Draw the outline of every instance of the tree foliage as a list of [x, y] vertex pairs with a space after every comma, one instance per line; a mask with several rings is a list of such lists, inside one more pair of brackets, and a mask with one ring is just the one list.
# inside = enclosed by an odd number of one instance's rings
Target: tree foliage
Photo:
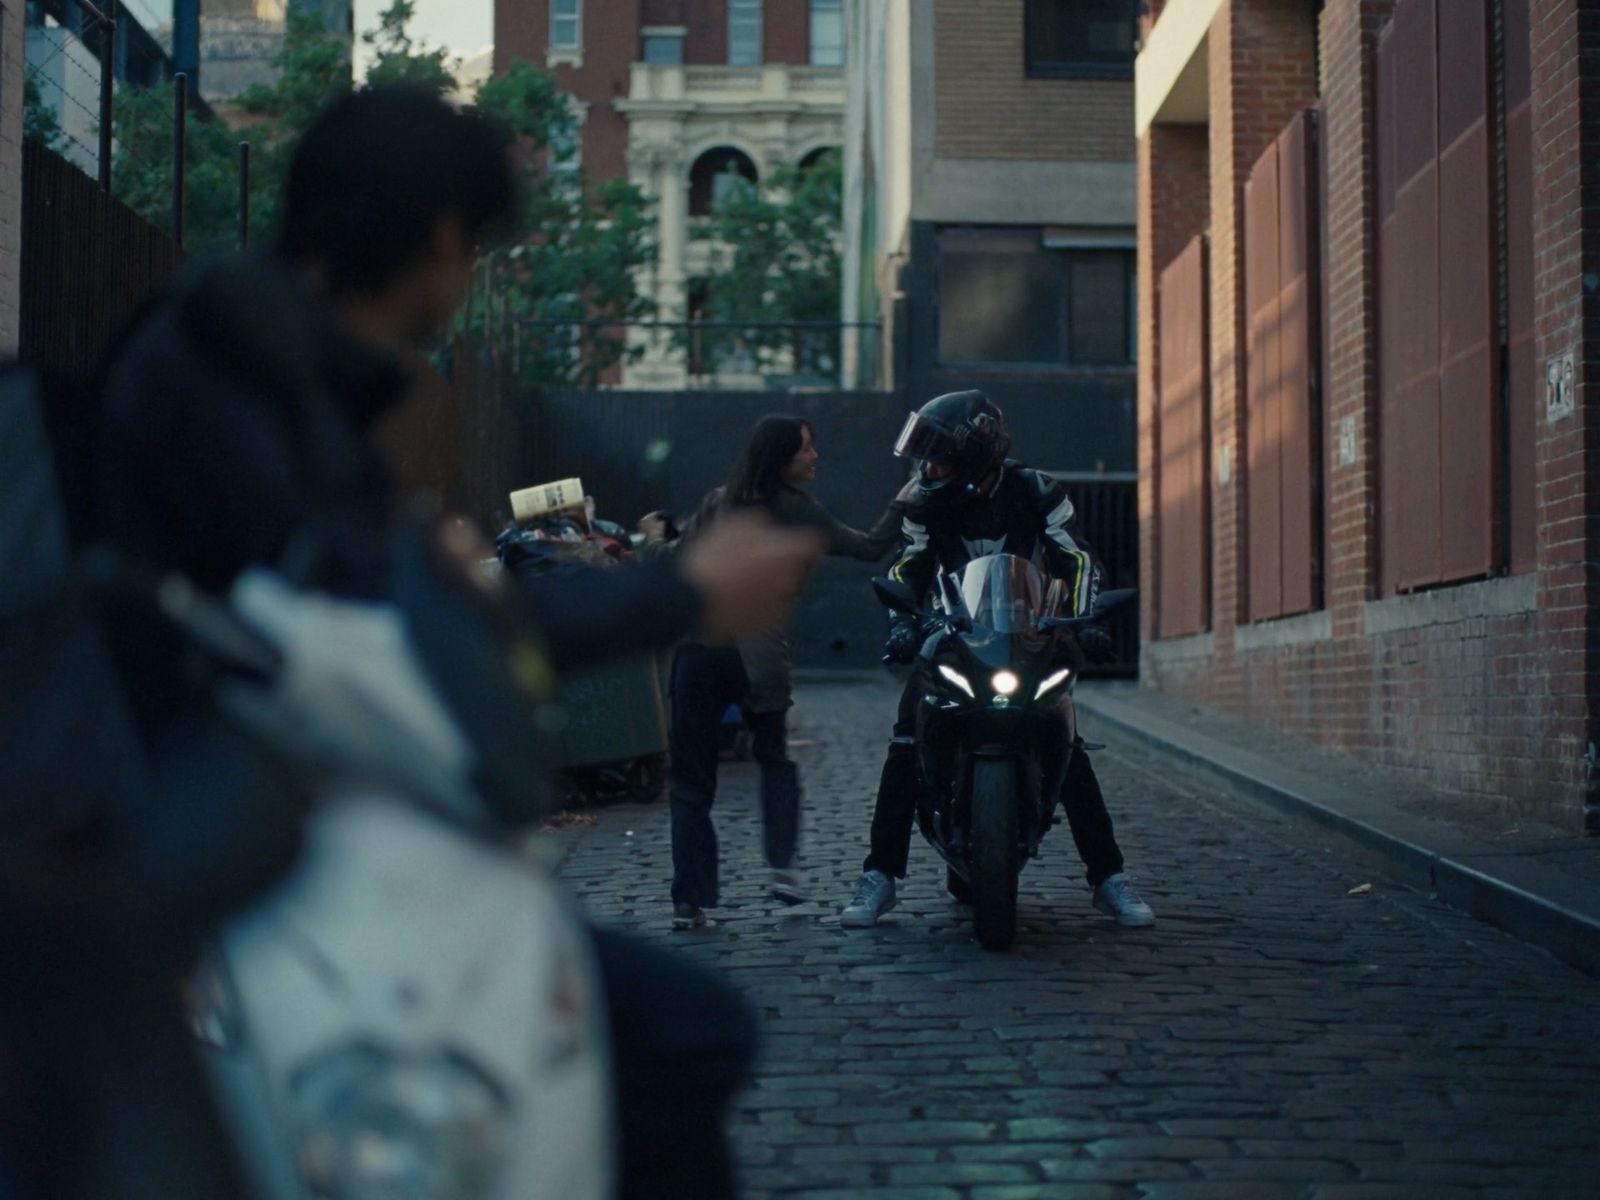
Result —
[[[708, 231], [714, 246], [703, 313], [714, 320], [732, 322], [838, 322], [840, 313], [842, 169], [839, 151], [830, 150], [805, 167], [786, 167], [775, 170], [761, 186], [740, 179], [725, 191], [713, 210]], [[768, 368], [785, 361], [796, 374], [832, 376], [840, 358], [838, 329], [752, 328], [695, 334], [697, 355], [714, 367], [753, 355]]]
[[593, 385], [609, 367], [642, 351], [628, 349], [625, 326], [606, 323], [643, 318], [653, 312], [653, 303], [638, 290], [638, 275], [656, 259], [651, 199], [629, 182], [612, 179], [587, 188], [577, 167], [579, 126], [570, 97], [556, 86], [552, 75], [519, 61], [503, 75], [484, 82], [476, 96], [479, 109], [516, 135], [528, 165], [519, 205], [519, 238], [512, 248], [494, 254], [484, 268], [484, 301], [470, 310], [467, 319], [473, 331], [510, 346], [514, 366], [528, 381]]
[[23, 124], [25, 136], [37, 140], [49, 149], [57, 150], [65, 140], [65, 135], [55, 110], [45, 103], [32, 73], [25, 73], [24, 84], [24, 113]]
[[456, 90], [455, 63], [444, 48], [431, 48], [412, 39], [408, 28], [416, 10], [413, 0], [395, 0], [380, 16], [378, 28], [364, 34], [362, 40], [374, 53], [366, 78], [368, 85], [405, 84], [432, 88], [444, 94]]
[[[571, 100], [548, 73], [520, 61], [481, 86], [475, 99], [481, 111], [515, 137], [523, 169], [518, 221], [509, 245], [487, 254], [464, 324], [473, 333], [489, 338], [530, 382], [591, 383], [626, 353], [622, 330], [593, 322], [647, 316], [651, 303], [639, 294], [636, 277], [654, 258], [650, 200], [623, 180], [586, 188], [577, 164], [578, 122]], [[239, 141], [251, 143], [251, 242], [268, 241], [276, 229], [279, 194], [295, 142], [319, 112], [352, 88], [347, 47], [326, 31], [312, 6], [290, 5], [275, 83], [252, 87], [236, 99], [236, 131], [219, 120], [189, 119], [186, 133], [185, 248], [203, 252], [230, 248], [237, 240]], [[115, 95], [115, 191], [125, 202], [162, 228], [171, 226], [172, 91], [123, 87]], [[456, 93], [455, 64], [444, 51], [411, 38], [412, 0], [394, 0], [363, 39], [373, 52], [368, 84], [407, 84]]]
[[[320, 110], [350, 89], [349, 59], [344, 45], [325, 31], [319, 13], [293, 4], [287, 11], [285, 39], [274, 61], [280, 73], [273, 85], [252, 85], [233, 102], [240, 115], [237, 132], [222, 121], [202, 119], [191, 111], [185, 131], [185, 250], [204, 253], [231, 248], [237, 242], [240, 142], [250, 143], [250, 237], [253, 242], [268, 240], [276, 226], [279, 193], [295, 140]], [[113, 118], [116, 141], [113, 174], [115, 194], [162, 229], [171, 226], [173, 114], [173, 91], [123, 86], [115, 92]]]

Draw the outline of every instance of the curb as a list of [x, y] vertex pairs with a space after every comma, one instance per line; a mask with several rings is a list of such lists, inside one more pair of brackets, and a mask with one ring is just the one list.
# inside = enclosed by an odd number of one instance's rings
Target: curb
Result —
[[1399, 812], [1195, 732], [1164, 729], [1164, 720], [1143, 724], [1108, 708], [1091, 692], [1077, 693], [1078, 707], [1121, 735], [1296, 818], [1309, 821], [1352, 842], [1379, 861], [1400, 883], [1432, 893], [1442, 902], [1536, 946], [1586, 974], [1600, 979], [1600, 896], [1593, 887], [1556, 872], [1528, 856], [1493, 851], [1436, 822]]

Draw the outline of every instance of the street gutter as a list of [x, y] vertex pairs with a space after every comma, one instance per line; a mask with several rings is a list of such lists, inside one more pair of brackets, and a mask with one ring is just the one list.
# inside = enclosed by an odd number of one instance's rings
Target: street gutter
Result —
[[1433, 894], [1441, 901], [1539, 947], [1586, 974], [1600, 978], [1600, 887], [1564, 873], [1536, 853], [1509, 853], [1445, 822], [1419, 817], [1156, 716], [1114, 696], [1083, 687], [1075, 695], [1078, 708], [1122, 736], [1157, 751], [1212, 780], [1263, 801], [1293, 817], [1312, 822], [1348, 840], [1378, 860], [1401, 883]]

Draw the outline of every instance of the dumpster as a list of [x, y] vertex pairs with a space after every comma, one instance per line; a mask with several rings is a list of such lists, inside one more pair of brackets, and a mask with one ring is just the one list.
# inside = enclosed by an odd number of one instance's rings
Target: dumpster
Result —
[[[560, 683], [557, 699], [548, 712], [550, 740], [559, 760], [555, 763], [583, 800], [654, 800], [660, 797], [666, 777], [667, 715], [662, 674], [670, 665], [670, 655], [650, 655], [569, 673]], [[584, 495], [581, 481], [575, 479], [525, 489], [511, 495], [515, 522], [496, 539], [498, 559], [513, 580], [581, 566], [604, 570], [632, 557], [626, 534], [620, 528], [594, 518], [593, 501]]]
[[655, 655], [571, 673], [559, 686], [560, 717], [556, 723], [557, 741], [563, 756], [562, 767], [588, 766], [665, 753], [667, 747], [665, 706], [659, 680]]

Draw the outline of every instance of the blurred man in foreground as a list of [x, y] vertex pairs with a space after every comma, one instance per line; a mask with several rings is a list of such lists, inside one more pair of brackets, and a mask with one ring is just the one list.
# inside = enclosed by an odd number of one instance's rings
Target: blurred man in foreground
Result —
[[[377, 599], [385, 586], [399, 491], [371, 435], [407, 392], [402, 352], [441, 333], [465, 297], [480, 245], [506, 228], [514, 209], [515, 178], [506, 140], [482, 118], [418, 89], [367, 89], [337, 103], [309, 129], [294, 155], [285, 187], [280, 254], [272, 261], [226, 260], [191, 274], [134, 330], [108, 369], [96, 476], [100, 482], [99, 533], [121, 551], [160, 570], [180, 571], [219, 596], [251, 565], [276, 565], [311, 587], [342, 596]], [[742, 1001], [717, 979], [640, 944], [595, 931], [616, 1048], [625, 1195], [722, 1196], [732, 1192], [722, 1111], [748, 1071], [754, 1023]], [[743, 521], [729, 523], [678, 560], [551, 584], [525, 598], [529, 618], [569, 666], [600, 646], [616, 656], [668, 644], [693, 631], [734, 637], [775, 623], [817, 551], [813, 537]], [[181, 739], [198, 702], [170, 634], [128, 615], [113, 628], [113, 648], [142, 737], [154, 752]], [[291, 832], [303, 810], [287, 798], [275, 818]], [[219, 847], [195, 847], [195, 857], [234, 861]], [[220, 819], [207, 825], [224, 841], [232, 825]], [[224, 812], [233, 798], [223, 792], [206, 801]], [[186, 825], [190, 814], [170, 812], [164, 819]]]

